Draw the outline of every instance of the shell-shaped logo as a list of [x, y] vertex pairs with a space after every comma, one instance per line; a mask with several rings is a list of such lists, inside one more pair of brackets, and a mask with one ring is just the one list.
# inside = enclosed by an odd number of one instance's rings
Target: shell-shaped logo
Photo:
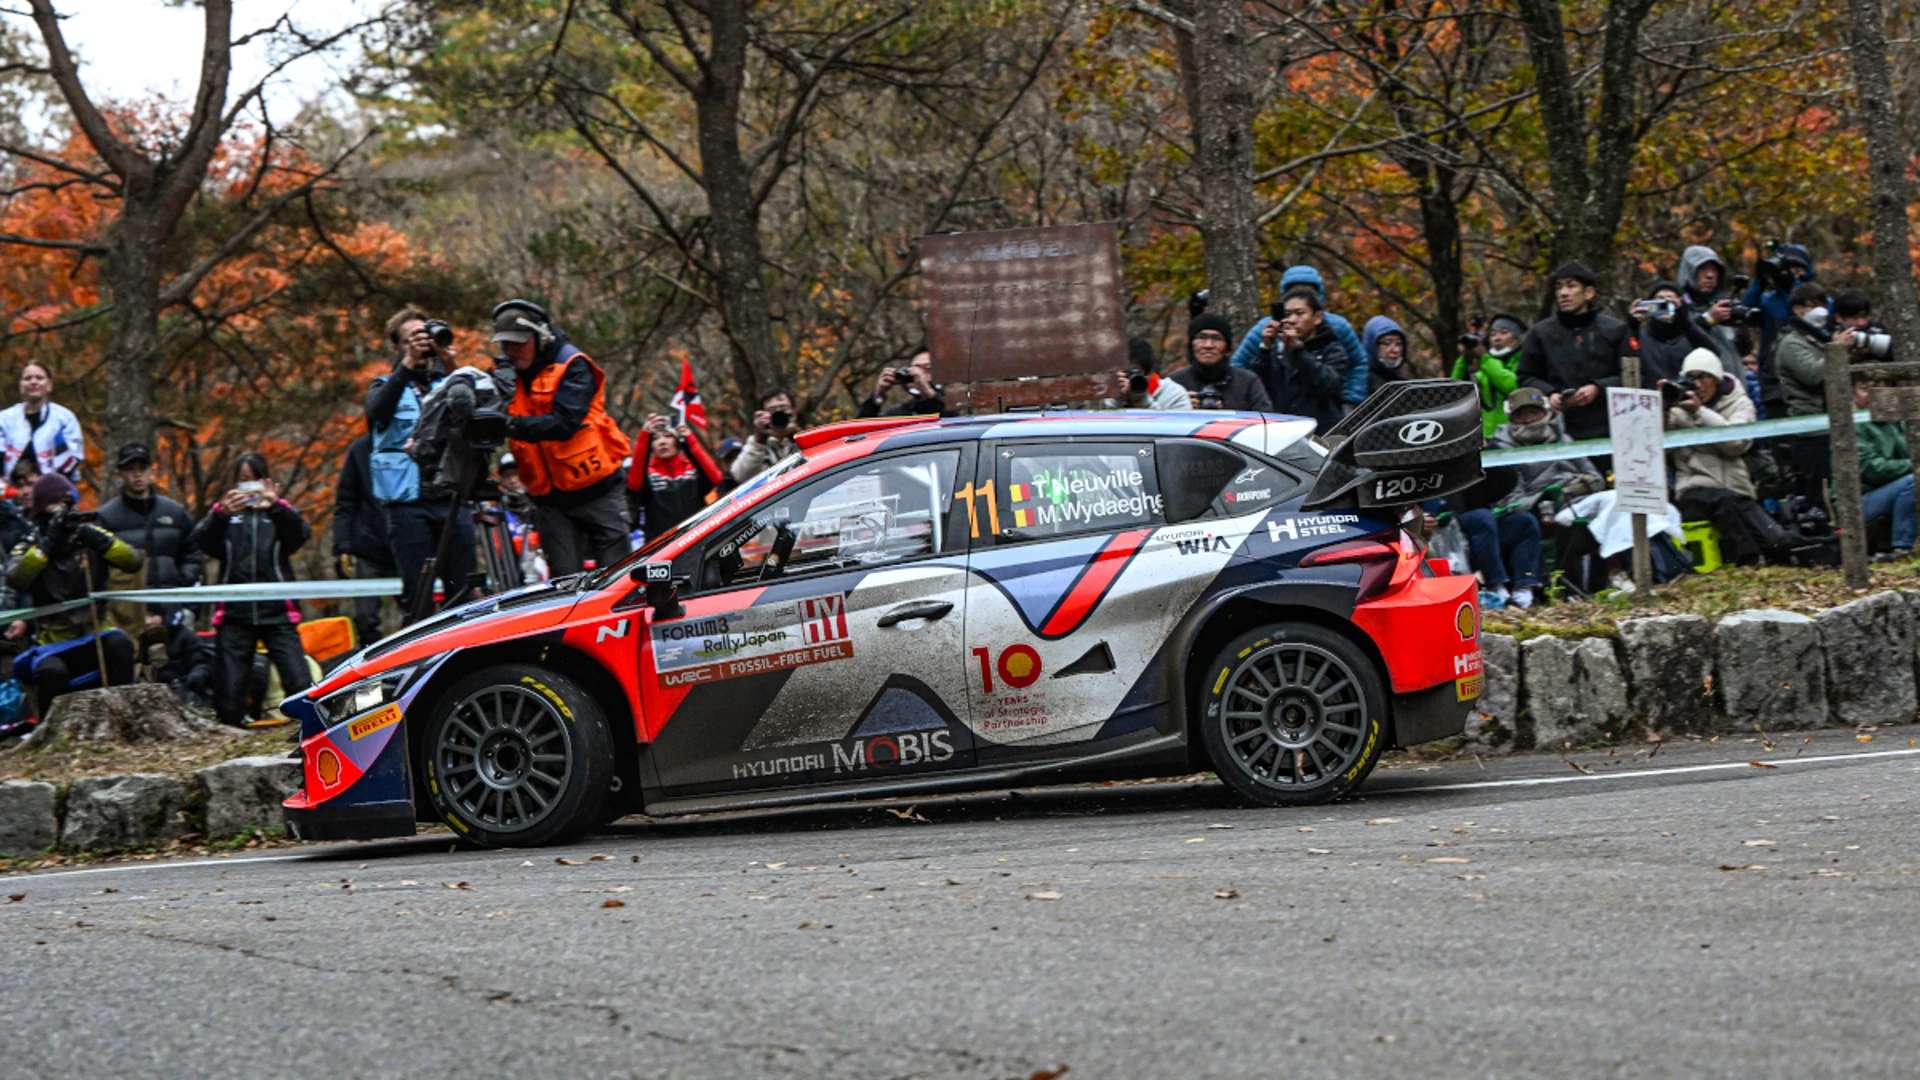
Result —
[[322, 748], [317, 755], [315, 762], [316, 773], [323, 787], [330, 788], [339, 782], [341, 771], [341, 763], [333, 748]]
[[1463, 641], [1472, 641], [1477, 632], [1477, 619], [1475, 610], [1470, 602], [1462, 602], [1456, 614], [1456, 627]]

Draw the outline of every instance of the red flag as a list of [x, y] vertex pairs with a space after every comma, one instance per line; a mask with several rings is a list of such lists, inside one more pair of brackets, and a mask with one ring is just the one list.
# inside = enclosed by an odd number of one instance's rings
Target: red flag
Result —
[[677, 416], [677, 424], [690, 426], [704, 432], [707, 427], [706, 413], [691, 371], [690, 362], [683, 357], [682, 375], [676, 391], [671, 400], [671, 405]]

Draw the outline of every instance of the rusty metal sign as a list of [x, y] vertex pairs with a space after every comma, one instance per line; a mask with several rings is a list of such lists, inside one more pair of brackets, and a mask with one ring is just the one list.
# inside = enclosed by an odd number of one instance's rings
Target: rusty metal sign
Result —
[[1882, 423], [1920, 420], [1920, 386], [1882, 386], [1869, 388], [1868, 403], [1871, 419], [1874, 423]]
[[931, 236], [921, 238], [930, 349], [937, 375], [949, 380], [962, 376], [965, 386], [949, 384], [948, 401], [953, 406], [965, 401], [985, 407], [1047, 404], [1110, 395], [1127, 360], [1117, 226], [1110, 223]]

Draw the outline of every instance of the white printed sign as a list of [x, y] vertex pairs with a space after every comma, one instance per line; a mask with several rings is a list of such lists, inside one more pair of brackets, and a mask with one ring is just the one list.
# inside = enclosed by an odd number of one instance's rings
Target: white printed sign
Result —
[[1657, 390], [1607, 388], [1610, 436], [1615, 474], [1616, 510], [1628, 513], [1662, 515], [1667, 513], [1667, 480], [1663, 441], [1663, 417], [1662, 394]]

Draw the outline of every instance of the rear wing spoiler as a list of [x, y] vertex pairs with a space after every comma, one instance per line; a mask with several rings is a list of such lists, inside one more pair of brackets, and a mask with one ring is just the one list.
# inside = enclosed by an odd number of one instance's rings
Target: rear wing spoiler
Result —
[[1302, 506], [1309, 510], [1401, 507], [1465, 490], [1484, 479], [1480, 459], [1483, 431], [1476, 388], [1473, 383], [1448, 379], [1394, 381], [1372, 395], [1320, 439], [1329, 454]]

